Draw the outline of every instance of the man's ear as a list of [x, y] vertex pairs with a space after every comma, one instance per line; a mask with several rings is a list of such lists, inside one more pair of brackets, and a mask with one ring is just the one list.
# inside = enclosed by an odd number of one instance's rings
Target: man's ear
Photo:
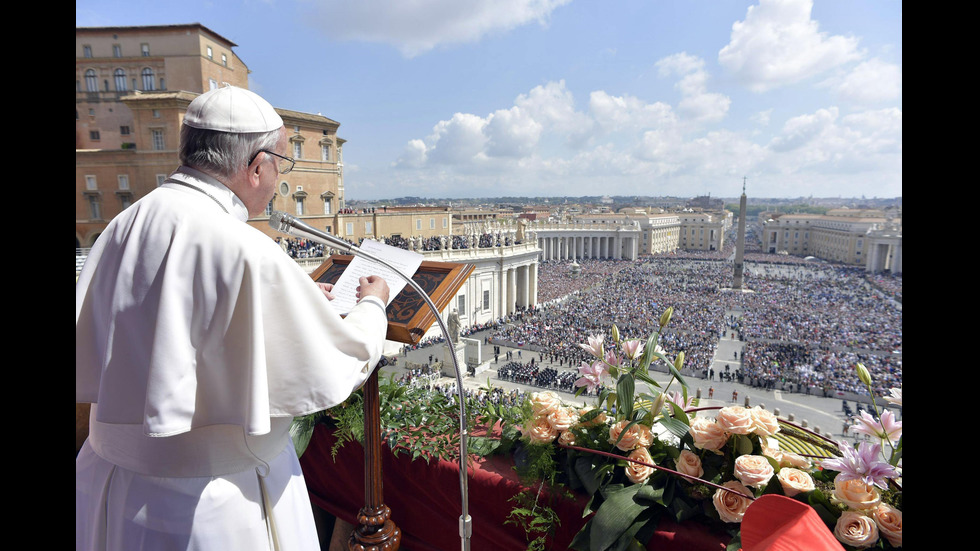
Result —
[[264, 152], [260, 152], [253, 161], [246, 169], [246, 175], [250, 186], [255, 187], [260, 184], [260, 175], [264, 174], [263, 170], [268, 168], [268, 164], [262, 156], [266, 154]]

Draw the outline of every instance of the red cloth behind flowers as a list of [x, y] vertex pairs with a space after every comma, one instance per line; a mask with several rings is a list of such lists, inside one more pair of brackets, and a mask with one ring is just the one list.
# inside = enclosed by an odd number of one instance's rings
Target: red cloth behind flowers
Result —
[[[386, 450], [382, 453], [384, 481], [384, 502], [392, 511], [391, 519], [402, 532], [401, 549], [409, 551], [448, 551], [460, 548], [459, 521], [461, 511], [459, 464], [440, 461], [411, 460], [404, 453], [397, 458]], [[473, 535], [470, 541], [472, 550], [523, 551], [527, 546], [523, 530], [518, 526], [504, 524], [514, 505], [507, 501], [518, 492], [537, 491], [523, 486], [518, 482], [510, 457], [497, 456], [468, 467], [469, 514], [472, 518]], [[344, 444], [334, 463], [329, 452], [337, 439], [329, 428], [318, 424], [301, 462], [312, 502], [346, 522], [356, 524], [355, 516], [364, 504], [364, 460], [362, 447], [357, 442]], [[664, 518], [647, 548], [668, 551], [723, 551], [729, 539], [728, 534], [714, 532], [697, 523], [677, 524]], [[586, 522], [582, 517], [585, 498], [574, 500], [560, 500], [553, 507], [561, 520], [557, 535], [548, 545], [548, 549], [567, 549], [574, 536]]]

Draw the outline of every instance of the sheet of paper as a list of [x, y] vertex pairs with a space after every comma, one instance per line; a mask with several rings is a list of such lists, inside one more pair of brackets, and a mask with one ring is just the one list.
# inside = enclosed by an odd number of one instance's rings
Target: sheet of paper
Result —
[[[382, 277], [387, 283], [390, 289], [389, 304], [407, 284], [403, 278], [383, 264], [356, 255], [335, 284], [332, 292], [336, 297], [331, 303], [340, 313], [347, 314], [357, 301], [356, 292], [360, 277], [374, 275]], [[378, 241], [365, 239], [359, 247], [360, 250], [383, 260], [402, 273], [409, 277], [413, 276], [421, 263], [424, 256], [419, 253], [387, 245]]]

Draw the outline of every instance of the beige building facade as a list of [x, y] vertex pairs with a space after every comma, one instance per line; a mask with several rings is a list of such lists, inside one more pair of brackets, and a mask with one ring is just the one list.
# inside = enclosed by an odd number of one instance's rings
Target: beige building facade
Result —
[[767, 213], [766, 219], [762, 221], [761, 244], [763, 252], [774, 254], [783, 253], [800, 256], [812, 256], [833, 262], [863, 266], [874, 272], [889, 270], [896, 274], [901, 272], [902, 243], [901, 236], [901, 217], [896, 213], [870, 209], [834, 209], [824, 215], [810, 214], [787, 214]]

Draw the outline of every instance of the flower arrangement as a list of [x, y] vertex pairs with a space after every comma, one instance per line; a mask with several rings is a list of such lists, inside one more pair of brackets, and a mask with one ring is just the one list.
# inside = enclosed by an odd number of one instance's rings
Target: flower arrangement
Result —
[[[882, 460], [880, 442], [865, 442], [857, 446], [830, 440], [797, 427], [758, 407], [697, 407], [682, 376], [683, 352], [670, 359], [657, 343], [673, 312], [669, 308], [659, 319], [659, 327], [647, 340], [623, 339], [612, 325], [610, 343], [600, 334], [580, 345], [593, 359], [582, 364], [576, 386], [597, 396], [594, 407], [577, 408], [564, 403], [556, 393], [545, 391], [532, 394], [519, 420], [518, 469], [525, 478], [558, 487], [581, 491], [591, 496], [583, 513], [592, 516], [572, 542], [571, 549], [594, 551], [645, 546], [661, 519], [703, 522], [732, 535], [729, 549], [740, 549], [740, 521], [755, 499], [764, 494], [780, 494], [810, 505], [846, 549], [889, 548], [902, 546], [902, 511], [899, 462], [901, 457], [901, 425], [888, 410], [876, 418], [865, 411], [854, 431], [892, 446], [889, 461]], [[541, 548], [550, 523], [547, 504], [541, 502], [540, 491], [530, 501], [519, 503], [514, 515], [532, 524], [530, 549]], [[822, 458], [780, 450], [774, 436], [782, 431], [810, 441], [829, 452]], [[665, 362], [671, 376], [666, 386], [658, 383], [647, 373], [654, 362]], [[868, 371], [859, 363], [857, 370], [863, 382], [871, 389]], [[887, 400], [901, 404], [901, 389], [895, 389]], [[669, 391], [676, 382], [681, 389]]]

